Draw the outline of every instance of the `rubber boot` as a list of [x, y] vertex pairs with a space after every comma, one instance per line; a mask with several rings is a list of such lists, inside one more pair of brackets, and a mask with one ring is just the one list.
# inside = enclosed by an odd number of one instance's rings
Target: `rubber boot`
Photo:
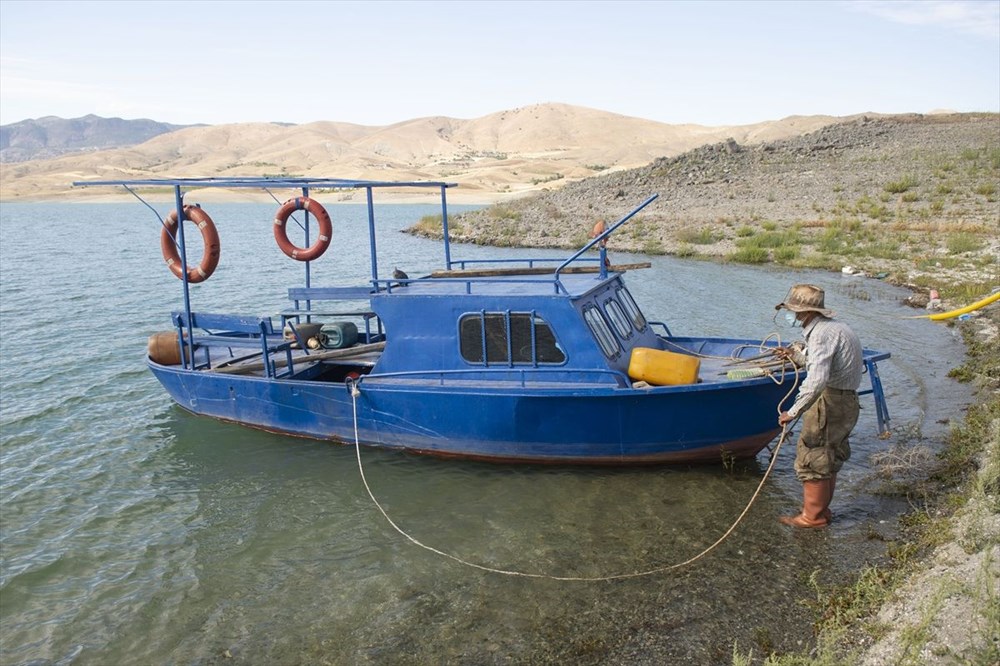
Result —
[[829, 480], [829, 490], [826, 503], [826, 507], [822, 513], [822, 515], [828, 522], [832, 522], [832, 512], [829, 507], [833, 497], [835, 490], [837, 476], [835, 473]]
[[824, 514], [828, 509], [830, 494], [831, 479], [823, 479], [819, 480], [803, 481], [803, 506], [801, 512], [795, 516], [785, 516], [778, 518], [783, 524], [801, 528], [809, 528], [822, 527], [828, 525], [828, 520]]

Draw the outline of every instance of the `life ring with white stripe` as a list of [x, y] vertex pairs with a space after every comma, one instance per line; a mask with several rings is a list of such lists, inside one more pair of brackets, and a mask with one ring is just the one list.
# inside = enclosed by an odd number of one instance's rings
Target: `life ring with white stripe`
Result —
[[[274, 221], [274, 235], [279, 248], [290, 258], [300, 261], [311, 261], [320, 257], [326, 250], [330, 243], [332, 235], [332, 222], [330, 216], [320, 203], [310, 198], [302, 196], [290, 199], [283, 204], [277, 212]], [[319, 235], [315, 242], [308, 248], [300, 248], [294, 245], [288, 238], [286, 231], [286, 224], [290, 216], [296, 210], [305, 210], [316, 218], [319, 226]]]
[[[183, 209], [184, 219], [195, 223], [201, 232], [204, 248], [201, 260], [197, 266], [189, 266], [187, 272], [188, 283], [199, 283], [210, 277], [218, 265], [220, 254], [220, 239], [213, 221], [200, 207], [185, 205]], [[161, 234], [160, 242], [162, 255], [171, 271], [179, 278], [183, 279], [182, 264], [175, 239], [177, 237], [178, 215], [176, 209], [167, 216]]]

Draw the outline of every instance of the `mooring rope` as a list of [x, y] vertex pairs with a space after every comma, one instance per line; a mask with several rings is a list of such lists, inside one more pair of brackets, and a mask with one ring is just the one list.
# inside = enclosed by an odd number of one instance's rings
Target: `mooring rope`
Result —
[[[492, 573], [511, 576], [562, 581], [593, 582], [609, 581], [649, 576], [685, 567], [706, 556], [730, 536], [746, 515], [756, 500], [773, 469], [782, 445], [791, 431], [796, 420], [784, 426], [778, 442], [771, 454], [771, 459], [761, 480], [746, 506], [730, 527], [716, 541], [696, 555], [682, 562], [670, 565], [637, 572], [590, 577], [578, 576], [561, 576], [512, 570], [497, 568], [475, 563], [423, 543], [403, 530], [388, 514], [374, 495], [366, 479], [361, 457], [357, 412], [357, 399], [361, 394], [355, 382], [350, 388], [352, 398], [356, 455], [361, 479], [369, 497], [386, 520], [398, 533], [417, 546], [468, 567]], [[794, 391], [798, 383], [797, 366], [793, 386], [778, 404], [777, 409], [780, 416], [781, 407]]]
[[663, 342], [680, 350], [686, 354], [700, 358], [733, 361], [741, 361], [745, 362], [753, 359], [742, 359], [738, 356], [745, 349], [755, 348], [762, 353], [773, 352], [776, 347], [768, 347], [765, 343], [773, 337], [776, 341], [777, 347], [781, 347], [781, 338], [779, 332], [775, 331], [769, 334], [758, 343], [754, 344], [743, 344], [735, 346], [729, 356], [714, 355], [697, 352], [691, 349], [664, 337]]
[[[667, 339], [663, 340], [669, 345], [681, 350], [686, 354], [699, 358], [728, 361], [723, 365], [732, 366], [738, 365], [751, 366], [761, 374], [757, 375], [742, 373], [729, 377], [733, 379], [747, 379], [756, 376], [766, 376], [779, 385], [783, 384], [788, 363], [792, 365], [797, 377], [798, 367], [791, 358], [785, 359], [777, 355], [776, 349], [782, 347], [780, 334], [776, 331], [767, 335], [759, 344], [743, 344], [735, 347], [729, 356], [714, 355], [697, 352]], [[739, 356], [744, 350], [754, 348], [761, 353], [755, 356], [743, 358]], [[766, 342], [772, 338], [776, 339], [777, 347], [767, 347]]]

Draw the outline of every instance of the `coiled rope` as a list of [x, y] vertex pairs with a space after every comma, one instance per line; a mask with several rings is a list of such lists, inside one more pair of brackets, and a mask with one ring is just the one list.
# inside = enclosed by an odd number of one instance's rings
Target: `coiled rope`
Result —
[[[368, 495], [376, 507], [386, 520], [398, 533], [417, 546], [468, 567], [501, 575], [559, 581], [598, 582], [636, 578], [658, 574], [685, 567], [706, 556], [730, 536], [746, 515], [756, 500], [774, 467], [781, 447], [789, 435], [796, 420], [783, 426], [781, 435], [777, 444], [771, 453], [771, 459], [761, 480], [746, 506], [730, 527], [716, 541], [694, 556], [682, 562], [642, 571], [593, 577], [577, 576], [560, 576], [497, 568], [475, 563], [423, 543], [403, 530], [388, 514], [376, 498], [366, 479], [362, 462], [358, 427], [357, 408], [357, 399], [361, 394], [356, 383], [351, 383], [350, 390], [352, 399], [356, 456], [361, 479]], [[798, 371], [796, 366], [795, 379], [791, 388], [778, 404], [777, 409], [780, 416], [782, 405], [794, 391], [798, 383]]]

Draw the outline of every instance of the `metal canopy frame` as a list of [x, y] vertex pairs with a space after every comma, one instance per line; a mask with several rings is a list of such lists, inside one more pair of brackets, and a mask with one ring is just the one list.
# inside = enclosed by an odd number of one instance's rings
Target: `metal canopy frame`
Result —
[[[162, 226], [166, 227], [164, 220], [152, 205], [137, 192], [137, 188], [172, 188], [178, 220], [176, 237], [170, 233], [180, 258], [184, 313], [187, 326], [187, 337], [193, 365], [194, 331], [183, 219], [184, 196], [191, 190], [210, 188], [229, 189], [246, 188], [261, 189], [271, 194], [270, 189], [298, 189], [308, 198], [310, 188], [365, 189], [367, 202], [372, 286], [377, 290], [379, 285], [373, 190], [384, 188], [415, 188], [436, 189], [440, 190], [446, 266], [451, 267], [446, 190], [458, 184], [441, 181], [378, 181], [353, 179], [303, 177], [250, 177], [163, 178], [74, 181], [73, 186], [119, 186], [125, 189], [154, 213]], [[304, 226], [305, 242], [309, 246], [309, 211], [304, 210], [305, 222]], [[310, 261], [305, 261], [305, 288], [311, 288]]]

